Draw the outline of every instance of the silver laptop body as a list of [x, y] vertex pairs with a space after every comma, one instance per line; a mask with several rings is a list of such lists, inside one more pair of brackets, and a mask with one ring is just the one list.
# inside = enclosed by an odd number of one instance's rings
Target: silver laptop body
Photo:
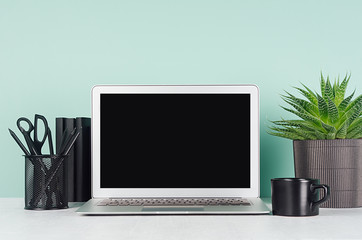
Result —
[[92, 215], [109, 214], [266, 214], [270, 211], [259, 197], [260, 192], [259, 175], [259, 91], [256, 85], [99, 85], [92, 88], [92, 198], [76, 211], [80, 214]]

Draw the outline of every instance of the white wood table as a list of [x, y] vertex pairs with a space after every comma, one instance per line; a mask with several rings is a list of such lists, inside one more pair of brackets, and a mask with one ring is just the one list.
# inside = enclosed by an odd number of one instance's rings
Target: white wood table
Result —
[[[20, 198], [0, 198], [0, 240], [14, 239], [35, 240], [65, 240], [70, 239], [78, 240], [85, 239], [89, 240], [96, 239], [165, 239], [169, 240], [178, 239], [223, 239], [227, 240], [234, 239], [362, 239], [362, 208], [346, 209], [320, 209], [320, 215], [312, 217], [284, 217], [269, 215], [263, 215], [213, 216], [207, 215], [177, 216], [80, 216], [74, 211], [83, 203], [70, 203], [70, 209], [41, 211], [24, 210], [24, 200]], [[265, 200], [270, 207], [270, 198]]]

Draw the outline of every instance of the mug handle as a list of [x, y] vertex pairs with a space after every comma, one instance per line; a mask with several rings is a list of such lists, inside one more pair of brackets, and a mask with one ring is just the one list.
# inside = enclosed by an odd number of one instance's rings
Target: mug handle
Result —
[[330, 195], [330, 187], [328, 185], [322, 184], [312, 184], [311, 187], [311, 191], [314, 192], [315, 190], [320, 188], [324, 190], [324, 197], [321, 199], [317, 201], [312, 203], [312, 206], [313, 208], [316, 207], [321, 204], [325, 202], [329, 199]]

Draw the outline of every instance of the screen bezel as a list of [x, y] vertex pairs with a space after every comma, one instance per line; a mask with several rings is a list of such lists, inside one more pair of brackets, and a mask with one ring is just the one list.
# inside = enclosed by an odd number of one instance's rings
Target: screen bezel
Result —
[[[259, 197], [260, 191], [259, 144], [259, 88], [255, 85], [98, 85], [93, 87], [92, 92], [92, 186], [92, 198], [102, 198], [139, 197]], [[250, 179], [250, 188], [100, 188], [100, 130], [100, 98], [101, 94], [121, 94], [123, 93], [135, 93], [139, 94], [146, 93], [168, 93], [172, 94], [193, 93], [205, 93], [218, 94], [223, 93], [238, 94], [250, 94], [250, 166], [251, 170]], [[120, 174], [126, 170], [121, 169]]]

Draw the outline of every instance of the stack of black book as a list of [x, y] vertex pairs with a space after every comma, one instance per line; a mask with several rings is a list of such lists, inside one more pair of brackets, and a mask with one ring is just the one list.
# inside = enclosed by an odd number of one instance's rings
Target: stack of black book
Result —
[[65, 163], [66, 175], [68, 182], [67, 188], [68, 202], [83, 202], [89, 200], [91, 197], [91, 118], [78, 117], [80, 118], [56, 118], [56, 148], [58, 153], [61, 142], [65, 135], [71, 133], [75, 127], [80, 130], [80, 134], [76, 141], [74, 146], [69, 155], [69, 157]]

